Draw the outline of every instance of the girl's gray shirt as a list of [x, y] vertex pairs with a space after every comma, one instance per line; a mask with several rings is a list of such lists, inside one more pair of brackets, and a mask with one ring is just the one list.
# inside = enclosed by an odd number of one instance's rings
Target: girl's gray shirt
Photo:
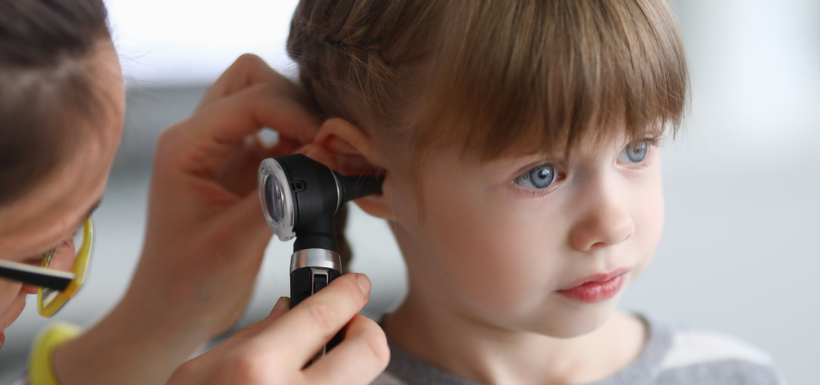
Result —
[[[785, 383], [769, 356], [755, 348], [722, 334], [681, 328], [677, 329], [644, 316], [638, 316], [647, 324], [648, 340], [639, 357], [627, 367], [607, 379], [583, 385], [780, 385]], [[418, 359], [390, 343], [391, 360], [385, 372], [374, 381], [371, 385], [482, 385], [477, 383], [454, 376]]]

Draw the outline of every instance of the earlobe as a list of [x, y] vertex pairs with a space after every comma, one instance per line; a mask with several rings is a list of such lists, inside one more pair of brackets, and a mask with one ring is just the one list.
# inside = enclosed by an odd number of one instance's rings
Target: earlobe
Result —
[[358, 175], [376, 175], [383, 174], [385, 178], [382, 193], [369, 196], [354, 201], [362, 210], [373, 216], [386, 219], [392, 218], [392, 210], [389, 206], [392, 181], [390, 175], [386, 172], [387, 166], [383, 157], [376, 147], [371, 137], [347, 120], [339, 118], [331, 118], [323, 123], [312, 144], [306, 145], [303, 151], [306, 155], [325, 164], [343, 175], [351, 176]]

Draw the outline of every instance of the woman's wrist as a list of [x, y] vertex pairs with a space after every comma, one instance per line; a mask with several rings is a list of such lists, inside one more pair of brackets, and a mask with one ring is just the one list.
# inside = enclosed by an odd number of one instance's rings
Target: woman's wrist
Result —
[[80, 334], [80, 329], [75, 325], [59, 322], [50, 325], [39, 333], [32, 347], [29, 358], [29, 374], [28, 383], [32, 385], [59, 385], [52, 363], [52, 358], [56, 349], [76, 337]]
[[164, 312], [161, 306], [154, 306], [134, 296], [126, 296], [105, 318], [76, 338], [57, 348], [52, 358], [54, 371], [61, 385], [128, 384], [163, 384], [173, 371], [199, 349], [208, 339], [208, 335], [189, 324], [175, 320], [171, 312]]

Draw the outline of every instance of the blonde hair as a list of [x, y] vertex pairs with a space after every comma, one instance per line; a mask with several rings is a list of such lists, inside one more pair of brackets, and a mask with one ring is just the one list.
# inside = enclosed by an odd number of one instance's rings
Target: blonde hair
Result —
[[[343, 117], [365, 130], [377, 143], [405, 159], [411, 177], [418, 179], [425, 152], [437, 147], [456, 146], [486, 161], [523, 148], [550, 154], [562, 149], [567, 156], [582, 136], [600, 140], [619, 132], [636, 139], [656, 132], [660, 126], [671, 125], [674, 133], [678, 130], [686, 106], [688, 79], [685, 57], [674, 16], [664, 0], [301, 0], [294, 14], [287, 49], [299, 67], [299, 81], [312, 105], [326, 117]], [[342, 234], [336, 234], [341, 247], [348, 248]], [[342, 255], [346, 265], [350, 254]]]
[[688, 76], [683, 48], [672, 11], [665, 0], [303, 0], [299, 3], [292, 22], [287, 51], [299, 66], [299, 80], [313, 103], [324, 115], [344, 118], [370, 129], [372, 137], [390, 144], [398, 137], [409, 139], [415, 156], [435, 146], [460, 144], [464, 150], [478, 153], [482, 159], [491, 159], [531, 142], [545, 152], [564, 147], [571, 148], [585, 133], [600, 138], [614, 129], [625, 130], [628, 136], [637, 138], [668, 123], [677, 131], [686, 105]]

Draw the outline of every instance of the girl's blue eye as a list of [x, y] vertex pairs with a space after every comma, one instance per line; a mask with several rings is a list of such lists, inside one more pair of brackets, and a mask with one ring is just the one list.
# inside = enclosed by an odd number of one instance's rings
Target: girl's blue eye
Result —
[[649, 146], [646, 140], [641, 140], [643, 141], [634, 142], [627, 145], [624, 149], [619, 156], [618, 160], [621, 162], [630, 163], [638, 163], [642, 161], [646, 158], [649, 148]]
[[543, 189], [551, 185], [556, 180], [556, 171], [552, 165], [545, 165], [534, 168], [515, 179], [514, 183], [526, 189]]

